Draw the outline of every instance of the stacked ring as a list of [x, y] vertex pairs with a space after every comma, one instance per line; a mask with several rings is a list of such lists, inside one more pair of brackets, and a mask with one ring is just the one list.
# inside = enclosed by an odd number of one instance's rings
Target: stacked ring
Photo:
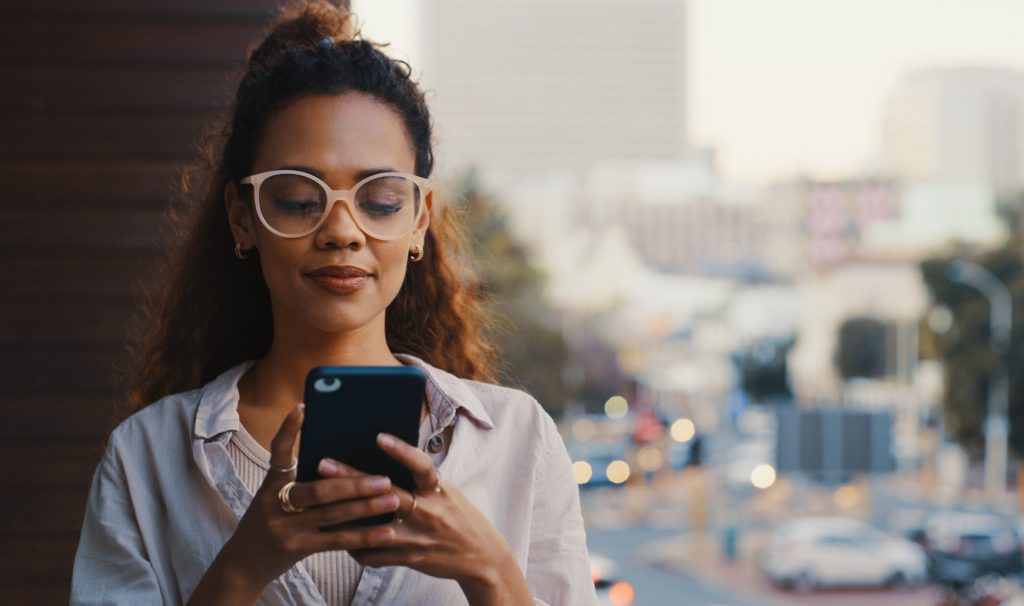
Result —
[[296, 483], [295, 481], [291, 481], [282, 486], [278, 494], [278, 497], [282, 510], [288, 513], [295, 513], [304, 511], [304, 508], [297, 507], [292, 504], [290, 500], [290, 491]]
[[271, 467], [272, 470], [278, 472], [287, 473], [296, 470], [298, 465], [298, 460], [296, 459], [292, 466], [287, 468], [283, 468]]
[[396, 522], [400, 524], [404, 523], [404, 521], [412, 515], [416, 509], [417, 505], [417, 498], [415, 494], [413, 494], [412, 506], [408, 514], [404, 516], [400, 516], [396, 510], [394, 516]]

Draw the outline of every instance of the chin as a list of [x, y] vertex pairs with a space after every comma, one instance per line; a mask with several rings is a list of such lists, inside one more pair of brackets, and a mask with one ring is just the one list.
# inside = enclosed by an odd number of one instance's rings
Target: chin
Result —
[[380, 309], [366, 309], [351, 305], [340, 304], [335, 306], [322, 306], [316, 312], [306, 316], [306, 321], [321, 331], [337, 333], [348, 332], [362, 328], [373, 322], [384, 311]]

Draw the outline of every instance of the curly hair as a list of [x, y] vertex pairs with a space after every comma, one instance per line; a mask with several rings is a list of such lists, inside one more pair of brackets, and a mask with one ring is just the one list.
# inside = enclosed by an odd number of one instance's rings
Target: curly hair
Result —
[[[135, 411], [163, 396], [197, 388], [239, 362], [264, 356], [272, 343], [271, 299], [258, 262], [238, 262], [233, 253], [233, 240], [223, 199], [225, 185], [247, 176], [270, 116], [290, 103], [309, 94], [339, 95], [353, 90], [370, 95], [399, 113], [415, 150], [415, 174], [429, 178], [433, 165], [431, 118], [423, 96], [406, 63], [386, 56], [377, 45], [361, 38], [348, 11], [324, 0], [312, 0], [285, 8], [250, 55], [231, 110], [207, 131], [198, 161], [183, 171], [180, 190], [183, 213], [172, 208], [170, 215], [175, 243], [151, 282], [143, 286], [140, 306], [127, 334], [133, 366], [124, 378], [127, 409]], [[480, 298], [479, 284], [465, 257], [465, 232], [456, 208], [435, 202], [421, 263], [410, 264], [401, 290], [386, 311], [386, 339], [390, 350], [416, 355], [431, 364], [465, 378], [494, 382], [493, 350], [482, 334], [491, 324]]]

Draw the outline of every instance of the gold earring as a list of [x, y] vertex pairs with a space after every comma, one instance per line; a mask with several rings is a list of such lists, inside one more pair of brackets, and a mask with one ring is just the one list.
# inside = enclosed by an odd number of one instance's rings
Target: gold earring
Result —
[[237, 258], [241, 260], [245, 260], [249, 258], [249, 255], [243, 255], [241, 251], [241, 247], [240, 243], [236, 241], [234, 249], [234, 253]]
[[410, 260], [413, 262], [418, 262], [423, 258], [424, 254], [424, 250], [420, 245], [416, 245], [410, 252]]

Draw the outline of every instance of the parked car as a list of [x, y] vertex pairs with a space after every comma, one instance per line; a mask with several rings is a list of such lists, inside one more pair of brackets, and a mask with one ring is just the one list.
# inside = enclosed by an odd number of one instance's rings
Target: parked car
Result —
[[621, 483], [614, 482], [608, 476], [608, 468], [613, 462], [620, 461], [620, 465], [627, 464], [629, 444], [625, 442], [604, 442], [593, 441], [584, 443], [574, 443], [569, 450], [574, 463], [583, 462], [590, 466], [591, 474], [589, 480], [580, 486], [585, 489], [603, 486], [613, 486]]
[[808, 591], [815, 588], [831, 586], [861, 586], [892, 587], [923, 582], [926, 577], [926, 557], [921, 547], [903, 538], [892, 537], [861, 521], [842, 517], [812, 517], [792, 520], [784, 525], [775, 533], [763, 562], [763, 569], [768, 577], [781, 586], [799, 591]]
[[937, 513], [926, 522], [924, 543], [927, 554], [929, 575], [935, 582], [954, 586], [967, 584], [980, 577], [991, 574], [1007, 576], [1020, 574], [1022, 570], [1022, 551], [1019, 537], [1012, 523], [995, 513], [961, 512]]

